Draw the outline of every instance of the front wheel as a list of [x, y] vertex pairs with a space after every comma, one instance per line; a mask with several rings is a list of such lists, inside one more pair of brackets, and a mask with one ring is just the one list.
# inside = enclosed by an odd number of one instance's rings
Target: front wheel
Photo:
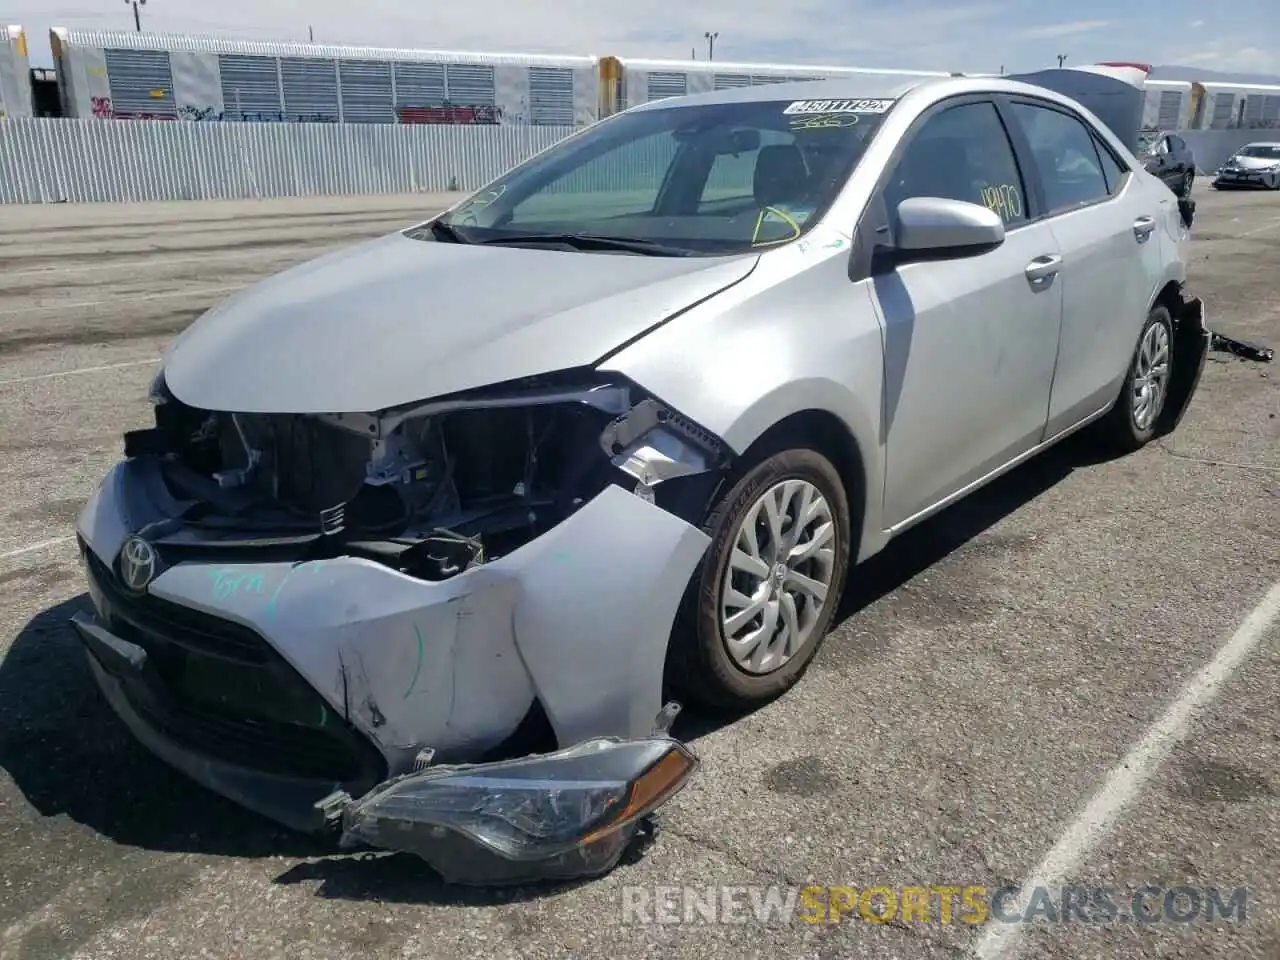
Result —
[[703, 527], [713, 542], [690, 584], [672, 635], [667, 664], [668, 685], [688, 699], [715, 707], [746, 708], [765, 703], [793, 686], [813, 659], [832, 621], [842, 593], [849, 560], [851, 531], [848, 500], [840, 475], [828, 459], [812, 449], [796, 448], [775, 453], [750, 466], [709, 515]]
[[1172, 350], [1172, 317], [1167, 307], [1157, 304], [1151, 309], [1140, 335], [1119, 396], [1110, 412], [1099, 423], [1099, 434], [1107, 445], [1121, 453], [1136, 451], [1154, 438], [1167, 399], [1174, 358]]
[[1181, 184], [1180, 196], [1186, 198], [1191, 196], [1194, 183], [1195, 175], [1193, 170], [1189, 170], [1184, 173]]

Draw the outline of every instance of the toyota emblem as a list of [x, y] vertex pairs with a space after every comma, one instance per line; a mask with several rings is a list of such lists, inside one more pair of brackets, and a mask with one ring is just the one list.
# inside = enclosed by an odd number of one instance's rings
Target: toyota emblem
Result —
[[155, 548], [147, 541], [141, 537], [133, 536], [126, 540], [121, 550], [119, 560], [120, 574], [123, 585], [132, 592], [139, 593], [144, 592], [157, 573], [158, 557]]

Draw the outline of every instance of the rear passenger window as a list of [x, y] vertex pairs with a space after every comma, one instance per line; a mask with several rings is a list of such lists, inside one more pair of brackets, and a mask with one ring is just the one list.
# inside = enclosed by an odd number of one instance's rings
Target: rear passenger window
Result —
[[1107, 199], [1110, 193], [1092, 133], [1080, 120], [1057, 110], [1025, 103], [1014, 103], [1011, 108], [1027, 136], [1043, 183], [1048, 213], [1052, 215], [1080, 206]]
[[1095, 136], [1094, 143], [1105, 179], [1109, 194], [1114, 197], [1123, 186], [1129, 172], [1115, 157], [1112, 151], [1105, 143]]
[[1000, 215], [1008, 226], [1027, 222], [1027, 213], [1023, 183], [1008, 136], [995, 106], [987, 101], [951, 107], [929, 118], [909, 142], [886, 188], [885, 197], [892, 210], [903, 200], [915, 197], [934, 197], [958, 200], [984, 205]]

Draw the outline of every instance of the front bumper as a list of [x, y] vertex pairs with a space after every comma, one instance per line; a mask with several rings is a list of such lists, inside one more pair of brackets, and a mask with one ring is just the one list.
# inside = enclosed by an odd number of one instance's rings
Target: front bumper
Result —
[[1216, 187], [1249, 187], [1270, 188], [1280, 177], [1280, 172], [1268, 171], [1219, 171], [1212, 183]]
[[505, 557], [436, 583], [418, 580], [371, 561], [347, 557], [296, 564], [185, 559], [159, 571], [141, 596], [124, 590], [114, 570], [123, 543], [134, 531], [180, 512], [166, 499], [153, 462], [141, 458], [116, 465], [83, 510], [77, 529], [96, 615], [73, 620], [107, 700], [140, 741], [164, 760], [220, 794], [298, 830], [324, 829], [314, 804], [338, 789], [358, 798], [387, 778], [407, 774], [428, 755], [445, 762], [473, 761], [508, 738], [538, 702], [562, 747], [594, 737], [649, 737], [660, 709], [665, 650], [679, 600], [709, 541], [700, 530], [613, 485], [557, 527]]

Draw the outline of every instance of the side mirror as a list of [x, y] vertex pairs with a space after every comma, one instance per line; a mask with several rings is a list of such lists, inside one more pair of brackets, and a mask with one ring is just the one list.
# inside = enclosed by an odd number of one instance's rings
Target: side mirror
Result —
[[896, 247], [897, 259], [902, 260], [967, 256], [987, 251], [1001, 244], [1005, 238], [1004, 223], [999, 215], [982, 205], [951, 199], [932, 197], [914, 197], [902, 201], [897, 207]]

